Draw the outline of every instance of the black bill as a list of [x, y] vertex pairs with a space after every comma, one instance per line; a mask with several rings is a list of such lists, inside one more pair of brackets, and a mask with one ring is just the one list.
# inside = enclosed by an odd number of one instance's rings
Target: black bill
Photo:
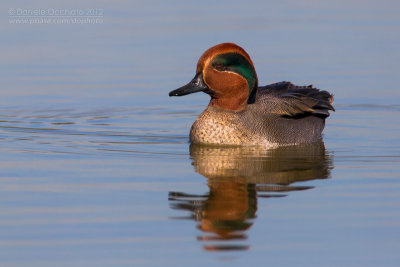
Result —
[[205, 92], [209, 94], [212, 94], [212, 92], [204, 82], [202, 72], [200, 72], [187, 84], [177, 89], [170, 92], [168, 96], [182, 96], [193, 93], [200, 92]]

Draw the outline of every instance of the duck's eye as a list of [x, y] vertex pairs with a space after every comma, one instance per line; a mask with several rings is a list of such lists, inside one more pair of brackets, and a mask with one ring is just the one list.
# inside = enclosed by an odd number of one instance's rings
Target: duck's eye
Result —
[[225, 71], [226, 70], [226, 66], [225, 66], [222, 64], [219, 63], [215, 65], [214, 68], [219, 71]]

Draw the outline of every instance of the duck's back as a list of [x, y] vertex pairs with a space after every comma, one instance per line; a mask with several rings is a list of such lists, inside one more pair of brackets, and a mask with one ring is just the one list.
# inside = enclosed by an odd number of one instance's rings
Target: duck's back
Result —
[[324, 119], [329, 116], [329, 110], [334, 110], [332, 105], [333, 97], [329, 92], [315, 88], [311, 85], [307, 86], [297, 86], [289, 82], [280, 82], [258, 88], [255, 103], [263, 106], [266, 112], [279, 114], [284, 117], [299, 118], [310, 116], [315, 116]]
[[254, 127], [256, 132], [262, 132], [268, 139], [271, 143], [284, 144], [292, 144], [307, 143], [317, 141], [320, 137], [325, 124], [325, 120], [329, 115], [329, 110], [334, 110], [332, 105], [333, 97], [329, 92], [314, 88], [311, 86], [296, 86], [289, 82], [281, 82], [258, 88], [257, 94], [254, 103], [248, 105], [249, 115], [255, 117], [246, 121], [255, 121], [264, 118], [261, 122]]

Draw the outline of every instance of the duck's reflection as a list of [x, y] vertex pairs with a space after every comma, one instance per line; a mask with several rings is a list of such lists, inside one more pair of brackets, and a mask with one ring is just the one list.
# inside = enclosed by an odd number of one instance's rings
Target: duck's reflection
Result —
[[271, 150], [263, 150], [253, 147], [216, 147], [193, 145], [189, 147], [195, 171], [208, 178], [209, 193], [202, 195], [194, 195], [178, 192], [170, 192], [169, 199], [172, 208], [190, 211], [190, 219], [198, 221], [198, 228], [205, 233], [197, 239], [204, 241], [212, 241], [211, 244], [204, 245], [205, 250], [240, 250], [249, 249], [248, 245], [238, 244], [231, 244], [236, 240], [242, 240], [247, 238], [246, 231], [251, 227], [256, 216], [257, 204], [257, 198], [284, 197], [288, 191], [309, 189], [313, 186], [291, 185], [296, 182], [328, 178], [332, 164], [332, 159], [325, 151], [324, 144], [322, 142], [305, 145], [279, 148]]

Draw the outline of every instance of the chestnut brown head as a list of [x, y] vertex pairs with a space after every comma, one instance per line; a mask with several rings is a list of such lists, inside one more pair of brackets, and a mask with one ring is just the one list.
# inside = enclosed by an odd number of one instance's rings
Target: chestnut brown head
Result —
[[210, 105], [218, 106], [225, 109], [236, 110], [241, 110], [247, 104], [253, 103], [258, 85], [257, 77], [254, 66], [249, 56], [244, 49], [233, 43], [222, 43], [208, 49], [200, 58], [198, 62], [195, 77], [188, 84], [169, 93], [170, 96], [181, 96], [201, 91], [211, 95]]

